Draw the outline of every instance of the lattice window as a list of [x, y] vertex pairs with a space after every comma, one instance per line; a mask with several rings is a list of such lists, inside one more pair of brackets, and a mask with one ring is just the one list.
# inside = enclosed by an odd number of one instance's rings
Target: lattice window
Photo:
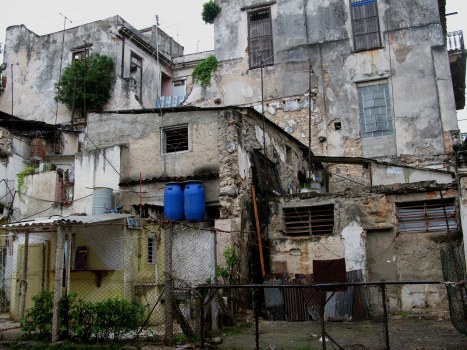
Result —
[[359, 110], [362, 138], [386, 136], [393, 134], [393, 124], [391, 99], [389, 91], [389, 86], [387, 82], [379, 82], [381, 83], [363, 84], [359, 85], [357, 88], [359, 103]]
[[249, 54], [250, 68], [255, 68], [260, 67], [262, 62], [265, 65], [270, 65], [274, 63], [273, 52], [272, 29], [270, 9], [269, 8], [248, 13], [249, 41]]
[[185, 151], [189, 150], [189, 138], [188, 125], [184, 125], [182, 126], [170, 127], [162, 129], [163, 148], [163, 153], [171, 153]]
[[437, 200], [396, 203], [397, 215], [399, 222], [399, 232], [404, 233], [431, 232], [447, 232], [446, 220], [449, 226], [449, 230], [452, 232], [457, 232], [457, 226], [455, 204], [454, 198], [444, 199], [444, 210], [443, 207], [443, 201]]
[[285, 225], [285, 234], [289, 236], [306, 236], [325, 235], [329, 235], [333, 233], [334, 223], [334, 204], [317, 206], [307, 207], [302, 207], [284, 208], [283, 210]]
[[354, 51], [363, 51], [381, 47], [381, 42], [377, 2], [376, 0], [350, 0], [350, 8], [354, 41]]
[[156, 249], [155, 250], [156, 244], [156, 242], [154, 236], [148, 236], [147, 239], [147, 263], [152, 264], [154, 264], [156, 260], [156, 253], [155, 255]]

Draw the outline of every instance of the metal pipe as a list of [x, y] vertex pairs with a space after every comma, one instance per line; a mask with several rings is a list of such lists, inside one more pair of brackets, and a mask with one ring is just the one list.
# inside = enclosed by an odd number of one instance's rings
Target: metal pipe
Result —
[[389, 332], [388, 323], [388, 316], [386, 298], [386, 287], [385, 285], [381, 285], [382, 300], [384, 315], [384, 327], [385, 333], [386, 349], [389, 350], [390, 350]]

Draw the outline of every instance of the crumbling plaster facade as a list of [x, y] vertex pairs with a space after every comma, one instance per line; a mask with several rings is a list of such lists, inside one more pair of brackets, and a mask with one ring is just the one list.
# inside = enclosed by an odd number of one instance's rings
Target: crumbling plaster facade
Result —
[[[274, 63], [263, 68], [265, 109], [267, 117], [308, 145], [308, 96], [309, 84], [316, 97], [313, 101], [311, 122], [312, 126], [312, 150], [316, 155], [339, 156], [362, 156], [370, 158], [389, 159], [403, 164], [444, 168], [452, 166], [452, 142], [458, 142], [458, 128], [448, 59], [436, 0], [412, 1], [377, 1], [382, 48], [355, 53], [349, 1], [322, 1], [282, 0], [267, 2], [257, 0], [241, 1], [220, 0], [221, 11], [215, 21], [215, 54], [220, 62], [219, 70], [215, 73], [213, 84], [204, 95], [212, 98], [200, 98], [203, 94], [193, 93], [188, 102], [212, 104], [213, 98], [220, 98], [223, 105], [251, 105], [261, 111], [261, 68], [249, 68], [248, 25], [248, 12], [270, 7]], [[365, 83], [384, 82], [388, 83], [393, 119], [394, 134], [372, 138], [362, 138], [361, 133], [357, 87]]]
[[[347, 271], [362, 270], [365, 279], [370, 281], [383, 280], [397, 281], [418, 280], [443, 280], [439, 253], [440, 247], [450, 241], [445, 233], [400, 233], [396, 209], [396, 203], [428, 200], [441, 198], [437, 190], [443, 190], [445, 199], [456, 198], [456, 189], [449, 184], [442, 186], [435, 183], [420, 182], [416, 184], [408, 185], [371, 187], [364, 191], [348, 191], [341, 193], [286, 196], [281, 200], [276, 214], [272, 216], [269, 228], [269, 239], [271, 243], [271, 273], [313, 274], [312, 260], [345, 258]], [[398, 287], [389, 287], [390, 306], [392, 311], [400, 310], [425, 313], [432, 312], [445, 316], [444, 312], [447, 308], [447, 299], [445, 287], [441, 285], [428, 286], [402, 285]], [[333, 233], [329, 235], [305, 236], [287, 236], [282, 212], [284, 208], [310, 207], [330, 204], [334, 205], [334, 224]], [[460, 239], [459, 235], [455, 233], [455, 239]]]
[[[148, 28], [142, 33], [136, 30], [118, 15], [110, 18], [90, 23], [47, 35], [38, 36], [23, 25], [12, 26], [7, 29], [4, 57], [4, 62], [12, 66], [14, 80], [9, 73], [7, 86], [0, 97], [0, 109], [26, 120], [44, 121], [50, 124], [70, 123], [72, 111], [65, 106], [54, 101], [55, 94], [54, 86], [58, 81], [61, 73], [72, 60], [73, 53], [83, 51], [87, 46], [87, 54], [96, 53], [109, 56], [113, 59], [116, 81], [111, 98], [104, 108], [108, 110], [149, 108], [155, 106], [155, 100], [159, 93], [159, 76], [161, 71], [168, 76], [172, 76], [173, 64], [171, 63], [174, 58], [183, 55], [183, 47], [159, 29], [160, 51], [160, 65], [156, 60], [155, 28]], [[132, 53], [141, 58], [142, 64], [141, 84], [140, 93], [137, 87], [138, 81], [131, 76], [130, 63]]]

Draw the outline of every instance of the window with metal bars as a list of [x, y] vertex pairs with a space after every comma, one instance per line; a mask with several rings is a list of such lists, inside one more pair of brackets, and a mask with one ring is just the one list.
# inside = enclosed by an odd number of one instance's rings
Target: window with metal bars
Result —
[[163, 150], [162, 148], [163, 153], [173, 153], [178, 152], [185, 151], [189, 150], [189, 143], [188, 136], [189, 134], [188, 129], [188, 125], [183, 125], [181, 126], [162, 128]]
[[431, 232], [447, 232], [447, 226], [451, 232], [457, 232], [457, 226], [455, 204], [455, 198], [448, 198], [443, 201], [439, 200], [422, 201], [412, 202], [397, 203], [396, 206], [399, 223], [399, 232], [404, 233]]
[[273, 52], [272, 29], [270, 10], [269, 8], [248, 13], [248, 27], [249, 35], [248, 39], [249, 43], [249, 60], [250, 68], [256, 68], [261, 67], [261, 64], [268, 65], [274, 64]]
[[283, 208], [285, 227], [285, 234], [288, 236], [305, 236], [328, 235], [333, 234], [334, 222], [334, 204], [306, 207]]
[[155, 263], [155, 238], [152, 236], [148, 236], [147, 239], [147, 263], [151, 264]]
[[350, 8], [354, 42], [354, 51], [363, 51], [381, 47], [381, 42], [379, 20], [377, 4], [377, 0], [350, 0]]

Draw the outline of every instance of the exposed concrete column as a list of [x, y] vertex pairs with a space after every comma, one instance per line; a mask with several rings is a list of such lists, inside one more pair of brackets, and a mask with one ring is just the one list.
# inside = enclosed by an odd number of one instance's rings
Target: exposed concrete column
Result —
[[67, 245], [66, 267], [66, 294], [68, 297], [70, 293], [71, 281], [71, 272], [72, 252], [72, 248], [73, 250], [72, 243], [72, 234], [71, 227], [66, 227]]
[[128, 237], [129, 233], [127, 228], [126, 221], [123, 225], [123, 260], [124, 282], [124, 299], [130, 301], [131, 301], [132, 297], [132, 293], [131, 285], [134, 277], [133, 274], [133, 266], [132, 259], [134, 256], [132, 248], [133, 246], [132, 242], [131, 237]]
[[164, 235], [165, 260], [164, 269], [164, 277], [165, 291], [164, 295], [165, 303], [165, 326], [164, 343], [167, 345], [171, 345], [173, 341], [173, 281], [172, 258], [173, 235], [174, 233], [174, 225], [175, 224], [171, 223], [165, 226]]
[[52, 342], [57, 342], [59, 338], [59, 307], [60, 301], [62, 294], [63, 272], [64, 268], [64, 247], [65, 227], [61, 225], [57, 228], [56, 247], [56, 253], [55, 272], [54, 291], [52, 325]]
[[20, 282], [20, 286], [19, 315], [21, 321], [24, 317], [25, 307], [26, 303], [27, 283], [28, 260], [29, 237], [29, 231], [25, 231], [24, 251], [23, 252], [22, 273]]

